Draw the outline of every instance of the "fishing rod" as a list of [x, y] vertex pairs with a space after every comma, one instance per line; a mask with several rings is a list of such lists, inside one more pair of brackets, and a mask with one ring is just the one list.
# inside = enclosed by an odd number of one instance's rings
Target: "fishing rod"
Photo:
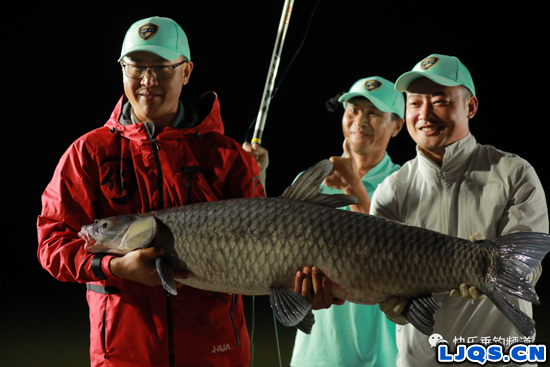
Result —
[[271, 100], [275, 81], [277, 73], [283, 46], [286, 35], [294, 2], [294, 0], [285, 0], [278, 29], [274, 48], [263, 93], [260, 107], [256, 121], [255, 129], [253, 134], [252, 143], [256, 143], [261, 144], [261, 141], [264, 129], [270, 102]]

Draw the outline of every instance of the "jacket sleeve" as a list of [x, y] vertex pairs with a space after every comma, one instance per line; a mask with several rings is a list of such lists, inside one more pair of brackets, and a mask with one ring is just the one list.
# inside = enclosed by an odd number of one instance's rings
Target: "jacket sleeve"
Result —
[[395, 181], [392, 176], [388, 176], [383, 182], [378, 185], [372, 197], [370, 210], [370, 214], [398, 221], [402, 221], [399, 211], [399, 206], [396, 192]]
[[498, 224], [498, 232], [502, 235], [515, 232], [525, 231], [541, 232], [548, 233], [549, 229], [548, 213], [547, 208], [545, 194], [539, 179], [533, 167], [525, 162], [525, 164], [518, 164], [518, 166], [510, 178], [511, 193], [506, 207]]
[[239, 145], [235, 142], [234, 153], [231, 157], [231, 162], [225, 162], [228, 170], [224, 184], [224, 196], [226, 199], [237, 198], [266, 197], [265, 192], [260, 180], [260, 170], [258, 164], [251, 155], [247, 152]]
[[[516, 167], [514, 173], [510, 176], [511, 196], [508, 201], [508, 204], [498, 224], [498, 232], [501, 235], [517, 232], [539, 232], [548, 233], [549, 229], [549, 222], [545, 194], [539, 179], [533, 167], [525, 161], [521, 160]], [[531, 284], [535, 286], [542, 272], [542, 267], [540, 262], [527, 277]]]
[[[53, 177], [42, 196], [42, 213], [38, 216], [37, 225], [39, 247], [38, 248], [38, 258], [42, 266], [57, 279], [62, 281], [85, 282], [97, 281], [91, 269], [91, 260], [94, 254], [88, 252], [83, 249], [84, 241], [77, 236], [81, 226], [93, 222], [95, 215], [93, 202], [98, 196], [93, 184], [93, 171], [88, 168], [94, 163], [80, 139], [72, 145], [63, 156], [58, 164]], [[112, 256], [108, 255], [103, 258], [102, 269], [107, 277], [113, 277], [108, 268], [108, 262]]]

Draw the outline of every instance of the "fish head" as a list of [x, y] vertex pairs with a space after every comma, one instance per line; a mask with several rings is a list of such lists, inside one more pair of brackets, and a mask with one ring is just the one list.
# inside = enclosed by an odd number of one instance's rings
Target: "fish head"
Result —
[[98, 220], [91, 224], [82, 226], [81, 231], [78, 233], [79, 237], [85, 241], [84, 250], [95, 253], [108, 253], [118, 255], [123, 255], [131, 251], [148, 247], [151, 243], [157, 234], [157, 224], [155, 218], [150, 216], [125, 215]]

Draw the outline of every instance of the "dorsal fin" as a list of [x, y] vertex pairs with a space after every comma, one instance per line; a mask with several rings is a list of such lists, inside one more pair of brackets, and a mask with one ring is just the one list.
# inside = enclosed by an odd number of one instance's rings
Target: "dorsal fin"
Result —
[[320, 205], [336, 208], [356, 204], [357, 202], [357, 198], [351, 195], [341, 194], [327, 195], [319, 192], [319, 188], [324, 179], [329, 175], [332, 170], [333, 165], [330, 161], [325, 159], [319, 162], [299, 176], [294, 183], [285, 190], [281, 196], [284, 198], [311, 202]]

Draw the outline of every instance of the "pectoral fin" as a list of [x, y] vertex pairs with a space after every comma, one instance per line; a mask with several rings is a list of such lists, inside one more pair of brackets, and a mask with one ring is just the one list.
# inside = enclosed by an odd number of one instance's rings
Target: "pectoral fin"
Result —
[[158, 227], [156, 221], [154, 217], [139, 217], [133, 221], [124, 235], [121, 244], [124, 248], [132, 250], [146, 248], [154, 239], [157, 234]]
[[433, 329], [435, 322], [433, 316], [435, 312], [441, 308], [441, 304], [431, 296], [426, 296], [428, 297], [414, 299], [406, 306], [402, 313], [403, 316], [416, 328], [423, 333], [427, 335], [433, 334]]
[[157, 257], [155, 261], [157, 270], [161, 279], [164, 289], [168, 292], [173, 295], [177, 295], [176, 284], [174, 277], [173, 270], [171, 266], [167, 260], [162, 257]]
[[300, 294], [286, 289], [280, 288], [270, 287], [269, 292], [271, 307], [278, 321], [287, 326], [295, 326], [304, 333], [309, 334], [315, 321], [313, 313], [311, 311], [311, 303], [304, 297]]

